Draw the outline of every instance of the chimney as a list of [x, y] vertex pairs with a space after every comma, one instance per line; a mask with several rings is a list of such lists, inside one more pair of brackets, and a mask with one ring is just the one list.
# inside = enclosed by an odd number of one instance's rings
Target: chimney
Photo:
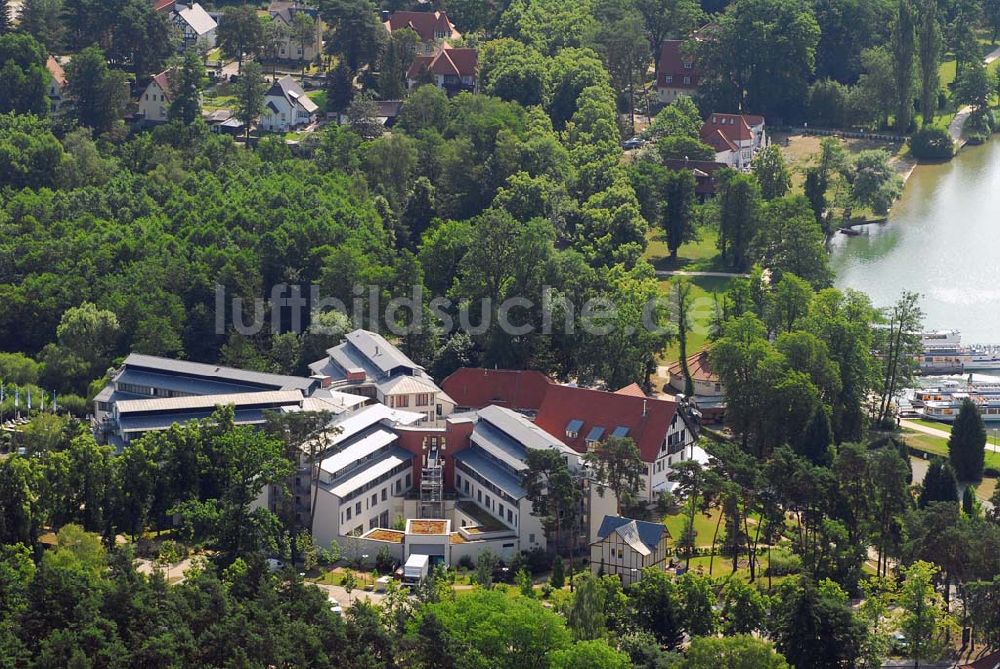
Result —
[[377, 344], [375, 345], [374, 356], [378, 356], [380, 354], [380, 350], [378, 345]]
[[645, 398], [643, 401], [643, 406], [642, 415], [643, 417], [647, 416], [648, 411], [647, 410], [647, 401]]

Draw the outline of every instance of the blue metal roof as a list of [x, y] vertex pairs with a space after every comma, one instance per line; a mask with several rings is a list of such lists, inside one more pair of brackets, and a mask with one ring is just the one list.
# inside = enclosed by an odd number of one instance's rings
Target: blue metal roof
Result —
[[642, 542], [651, 549], [655, 550], [664, 534], [667, 533], [666, 527], [662, 524], [616, 516], [609, 515], [604, 517], [597, 534], [601, 539], [605, 539], [613, 532], [621, 526], [634, 522]]
[[473, 447], [462, 451], [455, 455], [456, 460], [464, 463], [512, 497], [518, 499], [525, 496], [526, 492], [522, 486], [519, 478], [504, 467], [493, 460], [477, 447]]

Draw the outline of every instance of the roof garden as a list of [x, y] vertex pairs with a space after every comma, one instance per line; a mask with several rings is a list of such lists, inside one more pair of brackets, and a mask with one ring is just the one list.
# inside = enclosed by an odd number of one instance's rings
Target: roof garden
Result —
[[444, 535], [449, 533], [451, 523], [447, 520], [431, 519], [411, 519], [407, 521], [406, 534], [411, 535]]
[[403, 544], [405, 534], [401, 531], [388, 529], [376, 528], [366, 533], [363, 538], [371, 540], [380, 541], [390, 543]]

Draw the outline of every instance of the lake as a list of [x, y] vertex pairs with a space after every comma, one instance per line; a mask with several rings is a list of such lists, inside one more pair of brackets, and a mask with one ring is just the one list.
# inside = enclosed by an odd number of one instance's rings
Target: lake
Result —
[[909, 178], [903, 195], [893, 208], [886, 223], [856, 228], [863, 233], [855, 238], [837, 233], [831, 241], [832, 263], [839, 287], [855, 288], [868, 294], [876, 306], [891, 305], [905, 289], [920, 293], [926, 329], [960, 329], [964, 343], [1000, 343], [1000, 139], [995, 138], [986, 145], [966, 148], [951, 162], [938, 165], [919, 165]]

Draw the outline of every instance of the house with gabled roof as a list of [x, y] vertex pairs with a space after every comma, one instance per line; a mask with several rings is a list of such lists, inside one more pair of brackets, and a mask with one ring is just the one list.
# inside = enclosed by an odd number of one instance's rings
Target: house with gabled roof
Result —
[[138, 116], [148, 122], [153, 123], [162, 123], [168, 120], [169, 111], [172, 95], [170, 79], [172, 70], [166, 70], [154, 76], [139, 97], [138, 104]]
[[180, 29], [182, 38], [182, 50], [187, 48], [194, 47], [210, 50], [215, 48], [217, 40], [217, 21], [198, 3], [189, 4], [174, 3], [171, 15], [172, 22]]
[[693, 96], [697, 91], [701, 75], [694, 61], [694, 57], [683, 50], [684, 40], [665, 40], [661, 45], [657, 70], [657, 80], [655, 84], [658, 99], [663, 103], [668, 104], [675, 100], [680, 96]]
[[764, 117], [757, 115], [711, 113], [700, 130], [700, 139], [715, 150], [715, 162], [722, 163], [734, 169], [741, 170], [749, 169], [751, 162], [758, 151], [767, 146], [767, 140]]
[[397, 30], [412, 29], [419, 37], [420, 43], [417, 47], [418, 54], [431, 55], [443, 40], [456, 40], [461, 39], [462, 35], [448, 18], [447, 13], [440, 11], [429, 12], [415, 11], [395, 11], [382, 23], [390, 34]]
[[609, 515], [604, 517], [597, 533], [597, 538], [590, 544], [591, 560], [591, 570], [596, 575], [615, 575], [620, 577], [625, 587], [641, 579], [643, 570], [647, 568], [664, 568], [669, 554], [669, 532], [663, 524]]
[[343, 342], [327, 350], [327, 357], [309, 364], [310, 369], [327, 387], [372, 398], [391, 408], [418, 412], [423, 415], [422, 426], [439, 426], [454, 409], [455, 403], [433, 380], [424, 369], [378, 333], [360, 329], [346, 334]]
[[55, 112], [59, 110], [64, 101], [64, 93], [66, 89], [67, 81], [65, 73], [63, 68], [56, 58], [50, 55], [46, 62], [46, 68], [50, 74], [50, 78], [48, 88], [47, 95], [49, 99], [51, 111]]
[[462, 91], [472, 91], [476, 89], [478, 69], [478, 51], [472, 48], [456, 48], [444, 43], [429, 55], [419, 55], [415, 57], [406, 74], [408, 87], [412, 88], [423, 83], [431, 83], [452, 95]]
[[266, 131], [285, 132], [293, 128], [310, 125], [316, 121], [319, 109], [315, 102], [309, 98], [296, 80], [290, 75], [286, 75], [275, 81], [265, 95], [265, 109], [261, 119], [261, 127]]
[[647, 397], [638, 386], [630, 385], [615, 392], [559, 384], [536, 372], [463, 368], [442, 381], [443, 388], [459, 407], [477, 409], [494, 404], [514, 409], [532, 419], [542, 429], [558, 438], [577, 453], [585, 453], [610, 437], [629, 437], [635, 442], [645, 467], [640, 494], [641, 499], [652, 501], [661, 491], [674, 489], [675, 483], [669, 479], [673, 466], [685, 460], [707, 461], [707, 453], [696, 445], [696, 425], [687, 406], [675, 400]]
[[[268, 14], [272, 21], [276, 21], [286, 26], [287, 30], [277, 48], [275, 53], [280, 60], [304, 61], [309, 62], [313, 61], [322, 54], [322, 24], [319, 9], [293, 0], [275, 0], [268, 6]], [[292, 34], [292, 29], [295, 24], [295, 18], [296, 14], [304, 14], [313, 20], [314, 29], [310, 40], [302, 42]]]

